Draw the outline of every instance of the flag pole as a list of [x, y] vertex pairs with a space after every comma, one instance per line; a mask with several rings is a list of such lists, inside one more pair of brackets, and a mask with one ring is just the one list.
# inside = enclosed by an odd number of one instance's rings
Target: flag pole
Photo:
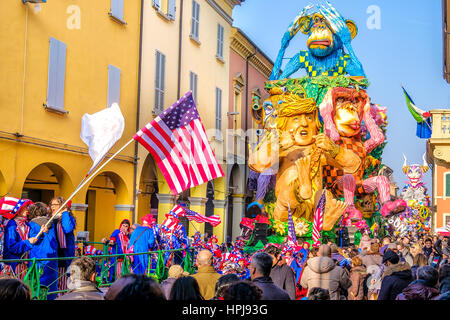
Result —
[[[60, 207], [57, 211], [49, 220], [45, 225], [45, 227], [49, 228], [48, 227], [53, 220], [62, 210], [67, 204], [85, 185], [94, 177], [113, 159], [122, 151], [129, 145], [134, 141], [136, 141], [132, 138], [122, 147], [106, 161], [93, 173], [88, 177], [86, 176], [75, 190], [69, 197]], [[42, 234], [42, 230], [37, 234], [36, 238], [38, 238]]]

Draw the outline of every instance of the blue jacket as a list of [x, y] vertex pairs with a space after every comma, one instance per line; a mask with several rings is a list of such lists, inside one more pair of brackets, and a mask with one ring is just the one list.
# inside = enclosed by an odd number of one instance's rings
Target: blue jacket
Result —
[[[75, 257], [75, 240], [74, 231], [76, 224], [75, 217], [71, 216], [69, 212], [66, 211], [62, 213], [61, 221], [66, 240], [66, 248], [60, 248], [58, 245], [58, 255], [61, 257]], [[60, 266], [64, 266], [67, 268], [70, 264], [72, 260], [66, 260], [61, 262], [60, 261]], [[56, 223], [55, 228], [56, 230]]]
[[[138, 253], [147, 252], [152, 250], [155, 244], [155, 238], [152, 227], [142, 226], [138, 226], [133, 232], [130, 238], [129, 244], [129, 248], [133, 247], [133, 252]], [[148, 255], [133, 255], [133, 272], [136, 274], [145, 274], [148, 264]]]
[[[32, 245], [29, 240], [22, 240], [17, 230], [17, 224], [15, 220], [11, 219], [6, 226], [5, 230], [4, 239], [4, 244], [3, 259], [21, 259], [23, 254], [31, 249]], [[13, 268], [14, 272], [18, 263], [8, 263]], [[26, 225], [29, 226], [29, 222], [26, 222]]]
[[[57, 240], [55, 224], [52, 224], [49, 229], [48, 233], [43, 233], [38, 240], [33, 246], [30, 252], [30, 258], [58, 258], [58, 240]], [[39, 261], [37, 266], [42, 267], [43, 273], [40, 278], [40, 284], [49, 287], [49, 292], [56, 291], [58, 290], [58, 261], [54, 260], [50, 261]], [[30, 238], [35, 236], [40, 232], [41, 227], [48, 219], [37, 218], [30, 221]], [[56, 298], [56, 294], [47, 296], [48, 301]]]

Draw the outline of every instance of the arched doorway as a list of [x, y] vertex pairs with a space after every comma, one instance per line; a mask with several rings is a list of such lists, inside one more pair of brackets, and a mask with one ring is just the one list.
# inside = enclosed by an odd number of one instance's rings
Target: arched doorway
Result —
[[[206, 195], [207, 201], [205, 205], [205, 216], [209, 217], [210, 216], [214, 215], [214, 186], [212, 181], [207, 182], [207, 188]], [[214, 234], [213, 233], [213, 226], [209, 223], [205, 223], [205, 233], [207, 233], [210, 235]]]
[[26, 178], [22, 190], [21, 197], [29, 199], [35, 202], [45, 202], [47, 205], [54, 196], [59, 196], [68, 197], [73, 188], [71, 180], [66, 171], [60, 166], [54, 163], [44, 163], [37, 166], [33, 169], [31, 171]]
[[155, 221], [158, 221], [158, 207], [159, 201], [156, 195], [159, 193], [157, 168], [153, 158], [149, 153], [144, 162], [140, 178], [138, 196], [138, 216], [137, 222], [140, 223], [140, 218], [149, 213], [153, 215]]
[[227, 220], [227, 228], [226, 233], [232, 240], [236, 238], [240, 233], [240, 229], [239, 225], [244, 213], [244, 196], [242, 193], [242, 183], [241, 170], [238, 164], [234, 164], [231, 170], [229, 178], [228, 191], [228, 196], [227, 203], [228, 201]]
[[117, 229], [121, 220], [120, 211], [124, 210], [124, 216], [127, 217], [128, 208], [121, 208], [122, 204], [127, 203], [128, 199], [128, 192], [125, 184], [122, 178], [114, 172], [107, 171], [99, 174], [93, 179], [88, 188], [86, 195], [86, 203], [88, 206], [86, 211], [85, 226], [85, 230], [89, 232], [89, 240], [98, 242], [104, 237], [109, 237], [113, 230]]

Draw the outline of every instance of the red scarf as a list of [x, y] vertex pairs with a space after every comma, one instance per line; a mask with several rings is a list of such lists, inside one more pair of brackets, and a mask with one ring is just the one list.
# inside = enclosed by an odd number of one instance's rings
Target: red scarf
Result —
[[129, 239], [127, 235], [122, 231], [120, 231], [119, 235], [120, 243], [121, 241], [121, 246], [123, 253], [127, 253], [127, 248], [129, 243]]

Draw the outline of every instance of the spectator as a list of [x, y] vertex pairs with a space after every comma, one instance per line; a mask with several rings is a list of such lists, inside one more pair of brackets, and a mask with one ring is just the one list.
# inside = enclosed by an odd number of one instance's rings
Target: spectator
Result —
[[440, 295], [435, 299], [438, 300], [450, 300], [450, 264], [445, 264], [441, 266], [439, 270], [439, 287]]
[[435, 288], [438, 282], [439, 276], [438, 271], [434, 268], [430, 266], [422, 266], [417, 271], [417, 279], [412, 282], [397, 296], [396, 300], [431, 300], [439, 295], [439, 291]]
[[398, 242], [397, 245], [397, 249], [399, 253], [400, 259], [401, 261], [405, 261], [409, 264], [410, 268], [414, 263], [413, 262], [413, 256], [410, 252], [409, 249], [409, 245], [406, 245], [402, 242]]
[[217, 281], [221, 275], [217, 273], [212, 265], [213, 259], [212, 253], [208, 250], [201, 250], [197, 256], [197, 260], [198, 270], [196, 274], [191, 276], [197, 280], [201, 295], [202, 295], [205, 300], [209, 300], [214, 297], [215, 291], [215, 286]]
[[263, 251], [272, 257], [273, 261], [272, 268], [270, 273], [270, 277], [274, 283], [276, 285], [284, 290], [288, 293], [291, 300], [295, 300], [296, 296], [296, 277], [291, 267], [287, 265], [280, 255], [280, 251], [275, 245], [270, 245]]
[[382, 262], [386, 265], [383, 272], [381, 286], [380, 291], [378, 295], [378, 300], [395, 300], [396, 296], [404, 290], [412, 280], [411, 271], [409, 265], [405, 262], [400, 262], [399, 256], [392, 250], [386, 250], [383, 256]]
[[166, 300], [164, 295], [158, 283], [145, 275], [139, 274], [128, 274], [115, 281], [105, 296], [105, 300], [134, 301], [136, 300], [141, 301], [162, 301]]
[[[54, 223], [49, 226], [49, 229], [45, 228], [43, 230], [44, 232], [30, 250], [30, 259], [37, 258], [58, 258], [58, 242]], [[38, 268], [42, 268], [42, 274], [40, 278], [40, 284], [48, 287], [48, 292], [53, 292], [58, 291], [58, 261], [54, 260], [46, 260], [37, 262]], [[47, 206], [41, 202], [37, 202], [29, 206], [28, 210], [30, 214], [29, 217], [31, 220], [29, 224], [30, 228], [29, 236], [34, 237], [39, 233], [41, 229], [49, 220]], [[56, 294], [47, 295], [47, 300], [53, 300], [56, 298]]]
[[56, 300], [103, 300], [104, 296], [103, 292], [97, 288], [95, 279], [96, 277], [96, 263], [91, 257], [83, 256], [73, 260], [69, 268], [70, 276], [67, 284], [69, 291], [65, 294], [57, 298]]
[[250, 275], [253, 282], [256, 285], [261, 289], [263, 293], [262, 300], [290, 300], [289, 294], [286, 291], [275, 285], [270, 276], [271, 271], [273, 262], [273, 258], [267, 253], [261, 252], [262, 253], [257, 253], [252, 256], [250, 267]]
[[200, 301], [205, 299], [201, 294], [199, 285], [197, 281], [194, 277], [190, 276], [181, 277], [176, 280], [173, 285], [170, 293], [169, 300], [186, 301]]
[[331, 253], [331, 257], [335, 262], [337, 265], [342, 266], [342, 267], [346, 265], [346, 258], [340, 253], [339, 252], [337, 245], [333, 243], [333, 244], [330, 245]]
[[372, 241], [367, 233], [366, 233], [362, 235], [361, 240], [359, 246], [359, 247], [361, 250], [361, 254], [365, 254], [369, 249], [372, 242]]
[[229, 300], [250, 301], [255, 301], [262, 300], [262, 290], [257, 286], [253, 283], [247, 280], [235, 282], [230, 284], [225, 291], [223, 296], [223, 300]]
[[317, 287], [315, 287], [311, 289], [307, 298], [307, 300], [330, 300], [330, 295], [328, 290], [326, 289], [321, 288]]
[[415, 242], [417, 243], [413, 243], [411, 247], [410, 251], [414, 258], [418, 253], [423, 254], [422, 246], [423, 247], [419, 242]]
[[179, 265], [173, 265], [169, 268], [168, 273], [168, 278], [161, 282], [161, 288], [167, 300], [168, 299], [169, 299], [171, 289], [173, 285], [176, 280], [177, 279], [183, 276], [188, 276], [189, 274], [188, 272], [184, 271], [184, 269]]
[[388, 246], [391, 242], [391, 240], [389, 236], [385, 236], [382, 240], [382, 245], [380, 249], [380, 253], [383, 254], [384, 254], [384, 252], [387, 248]]
[[228, 288], [230, 286], [234, 283], [240, 281], [239, 277], [235, 274], [231, 273], [232, 274], [227, 274], [220, 277], [216, 283], [215, 290], [215, 296], [211, 299], [214, 300], [224, 300], [223, 296], [225, 292]]
[[0, 301], [31, 301], [31, 291], [29, 287], [19, 279], [0, 279]]
[[410, 238], [408, 236], [404, 236], [402, 239], [402, 243], [405, 245], [410, 245]]
[[368, 268], [373, 265], [377, 265], [377, 266], [381, 265], [382, 261], [382, 255], [379, 251], [379, 244], [377, 243], [372, 243], [366, 255], [362, 256], [362, 262], [365, 267]]
[[428, 237], [425, 241], [425, 245], [422, 250], [423, 250], [423, 254], [425, 255], [427, 259], [429, 259], [431, 254], [433, 251], [432, 245], [432, 240], [429, 238]]
[[318, 252], [319, 248], [318, 247], [314, 247], [310, 249], [308, 255], [308, 259], [311, 258], [316, 257], [318, 256]]
[[366, 278], [367, 274], [366, 267], [362, 265], [363, 263], [361, 257], [355, 256], [357, 257], [352, 258], [351, 262], [352, 266], [350, 273], [350, 280], [352, 285], [348, 290], [348, 300], [363, 300], [364, 296], [364, 282]]
[[413, 281], [417, 279], [417, 269], [421, 267], [427, 265], [427, 261], [426, 256], [422, 253], [418, 253], [415, 257], [414, 255], [413, 264], [411, 267], [412, 277]]
[[301, 277], [301, 286], [304, 288], [308, 288], [308, 295], [313, 287], [320, 287], [329, 291], [331, 300], [340, 300], [345, 298], [345, 296], [341, 295], [341, 291], [347, 290], [351, 285], [348, 273], [346, 270], [336, 265], [331, 258], [331, 248], [327, 245], [322, 245], [319, 250], [319, 256], [309, 259]]

